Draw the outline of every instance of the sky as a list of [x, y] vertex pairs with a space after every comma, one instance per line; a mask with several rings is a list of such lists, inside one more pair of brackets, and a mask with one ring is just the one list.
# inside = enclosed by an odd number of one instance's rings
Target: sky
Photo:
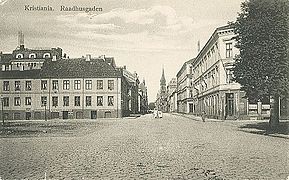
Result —
[[[66, 54], [71, 58], [75, 58], [91, 54], [94, 58], [103, 55], [115, 58], [117, 66], [126, 66], [129, 71], [138, 73], [141, 82], [145, 80], [148, 90], [149, 102], [155, 101], [157, 93], [159, 89], [160, 80], [163, 66], [165, 71], [165, 76], [167, 83], [174, 77], [180, 69], [183, 63], [197, 56], [197, 42], [200, 41], [201, 47], [205, 44], [213, 32], [217, 27], [225, 25], [230, 21], [235, 21], [237, 16], [240, 11], [240, 5], [243, 0], [80, 0], [0, 0], [0, 51], [5, 52], [11, 52], [18, 46], [18, 31], [23, 31], [25, 39], [25, 46], [29, 48], [40, 47], [61, 47]], [[64, 11], [60, 11], [60, 6], [97, 7], [102, 8], [102, 11], [94, 12]], [[55, 11], [29, 11], [25, 10], [25, 6], [48, 6], [52, 7]]]

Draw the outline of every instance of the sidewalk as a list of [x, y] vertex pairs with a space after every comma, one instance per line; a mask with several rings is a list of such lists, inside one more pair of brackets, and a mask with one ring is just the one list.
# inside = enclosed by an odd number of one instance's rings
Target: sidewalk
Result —
[[[186, 114], [176, 113], [172, 113], [170, 114], [183, 117], [197, 121], [202, 121], [202, 118], [200, 116], [196, 116], [191, 114]], [[207, 118], [204, 120], [207, 122], [224, 122], [224, 120], [215, 119]]]
[[[250, 133], [268, 136], [282, 138], [289, 139], [289, 120], [280, 120], [280, 128], [278, 128], [278, 132], [273, 132], [269, 130], [268, 129], [268, 121], [270, 120], [223, 120], [207, 118], [206, 117], [205, 122], [221, 122], [225, 125], [233, 127], [235, 127], [237, 130], [245, 132]], [[173, 115], [182, 117], [196, 121], [202, 121], [202, 118], [199, 116], [197, 116], [190, 114], [170, 113]]]

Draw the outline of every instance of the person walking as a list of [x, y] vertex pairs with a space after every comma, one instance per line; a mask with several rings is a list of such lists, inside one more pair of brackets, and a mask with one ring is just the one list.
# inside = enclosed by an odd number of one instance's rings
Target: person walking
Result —
[[201, 118], [202, 116], [202, 121], [205, 122], [206, 114], [206, 112], [204, 111], [202, 111], [202, 115]]

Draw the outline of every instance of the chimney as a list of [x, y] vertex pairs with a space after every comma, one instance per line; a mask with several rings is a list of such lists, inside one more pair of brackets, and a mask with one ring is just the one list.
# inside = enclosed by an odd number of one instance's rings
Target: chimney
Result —
[[200, 40], [198, 40], [198, 45], [197, 43], [198, 48], [198, 52], [200, 52]]
[[18, 38], [20, 50], [24, 50], [24, 35], [22, 31], [19, 31], [18, 34]]
[[126, 69], [126, 65], [125, 66], [124, 64], [123, 69]]
[[57, 57], [56, 59], [56, 55], [53, 55], [52, 61], [56, 61]]
[[101, 56], [98, 57], [102, 59], [105, 60], [105, 55], [101, 55]]
[[91, 55], [90, 54], [86, 54], [86, 58], [85, 61], [90, 61], [91, 59]]

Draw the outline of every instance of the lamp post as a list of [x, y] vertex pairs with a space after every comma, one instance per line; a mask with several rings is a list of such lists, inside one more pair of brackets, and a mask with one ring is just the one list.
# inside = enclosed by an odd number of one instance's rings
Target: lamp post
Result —
[[45, 121], [47, 121], [47, 117], [46, 110], [47, 100], [44, 100], [44, 104], [45, 112]]
[[4, 127], [4, 98], [1, 94], [1, 104], [2, 112], [1, 110], [2, 114], [2, 124]]

